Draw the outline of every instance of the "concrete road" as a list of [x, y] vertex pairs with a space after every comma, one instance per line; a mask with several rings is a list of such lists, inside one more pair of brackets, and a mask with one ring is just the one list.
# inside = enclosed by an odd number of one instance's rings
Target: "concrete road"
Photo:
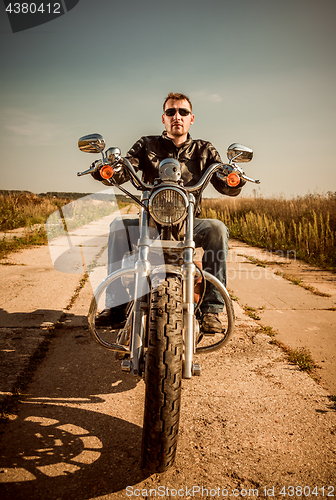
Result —
[[[111, 499], [159, 496], [164, 497], [207, 498], [231, 496], [318, 497], [336, 495], [336, 406], [329, 394], [335, 394], [333, 370], [329, 370], [334, 354], [335, 337], [327, 338], [328, 332], [335, 331], [334, 311], [335, 301], [333, 275], [321, 273], [319, 282], [312, 278], [315, 286], [329, 291], [331, 297], [319, 297], [277, 276], [268, 278], [274, 267], [260, 268], [246, 258], [259, 252], [238, 242], [231, 242], [231, 257], [228, 265], [229, 287], [240, 299], [235, 304], [237, 327], [235, 336], [225, 349], [199, 358], [203, 376], [183, 381], [183, 388], [179, 445], [175, 466], [163, 474], [150, 474], [140, 469], [141, 432], [143, 408], [144, 383], [123, 373], [113, 355], [92, 342], [86, 326], [86, 315], [93, 291], [89, 280], [76, 292], [82, 273], [61, 273], [53, 268], [47, 246], [10, 255], [7, 262], [12, 264], [0, 267], [0, 279], [4, 293], [1, 300], [1, 389], [3, 397], [10, 392], [17, 375], [25, 369], [30, 356], [52, 326], [58, 326], [46, 357], [40, 365], [18, 408], [1, 428], [0, 499]], [[270, 325], [272, 320], [281, 341], [309, 348], [317, 356], [307, 331], [316, 332], [321, 351], [323, 386], [288, 362], [282, 350], [270, 343], [271, 337], [259, 332], [258, 323]], [[322, 322], [309, 317], [310, 310], [317, 314], [331, 313], [330, 328], [321, 329]], [[245, 315], [241, 304], [255, 307], [262, 320], [255, 321]], [[288, 319], [282, 323], [277, 319], [291, 313], [301, 315], [292, 330]], [[102, 239], [97, 247], [99, 253], [103, 247]], [[321, 330], [308, 330], [318, 325]], [[100, 263], [106, 258], [102, 252]]]
[[[259, 323], [264, 326], [271, 326], [276, 333], [276, 339], [293, 349], [305, 348], [310, 351], [319, 368], [318, 373], [321, 379], [321, 384], [333, 394], [336, 394], [336, 274], [319, 268], [310, 266], [300, 261], [281, 255], [268, 252], [260, 249], [251, 247], [239, 241], [231, 241], [228, 266], [228, 286], [239, 299], [240, 304], [248, 306], [255, 309], [255, 314], [260, 317]], [[289, 281], [285, 276], [302, 280], [301, 286]], [[311, 291], [302, 287], [311, 287]]]

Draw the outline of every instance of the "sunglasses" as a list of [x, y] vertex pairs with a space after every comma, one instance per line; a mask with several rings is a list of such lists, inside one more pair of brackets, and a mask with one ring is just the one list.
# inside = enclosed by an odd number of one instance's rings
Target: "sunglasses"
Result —
[[191, 115], [191, 111], [185, 108], [169, 108], [164, 111], [164, 112], [168, 117], [172, 117], [173, 116], [178, 112], [180, 115], [184, 117], [189, 115], [190, 113]]

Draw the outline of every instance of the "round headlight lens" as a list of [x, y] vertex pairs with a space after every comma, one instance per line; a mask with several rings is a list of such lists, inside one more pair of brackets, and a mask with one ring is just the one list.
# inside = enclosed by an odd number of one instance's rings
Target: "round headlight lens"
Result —
[[177, 189], [167, 188], [156, 191], [149, 200], [149, 207], [151, 215], [156, 222], [163, 225], [170, 225], [175, 224], [184, 219], [187, 213], [188, 200], [184, 193]]

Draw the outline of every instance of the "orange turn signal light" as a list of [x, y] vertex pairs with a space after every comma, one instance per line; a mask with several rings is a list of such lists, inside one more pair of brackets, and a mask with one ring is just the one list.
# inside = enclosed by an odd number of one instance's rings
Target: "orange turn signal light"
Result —
[[109, 165], [104, 165], [100, 170], [100, 176], [104, 179], [109, 179], [113, 176], [114, 172], [113, 168]]
[[240, 178], [238, 174], [234, 172], [231, 172], [227, 177], [226, 181], [227, 183], [230, 187], [234, 187], [238, 186], [240, 182]]

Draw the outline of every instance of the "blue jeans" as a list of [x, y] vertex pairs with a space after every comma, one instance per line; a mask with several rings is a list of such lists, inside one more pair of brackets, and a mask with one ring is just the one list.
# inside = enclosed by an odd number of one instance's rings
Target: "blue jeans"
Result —
[[[214, 219], [195, 219], [194, 224], [194, 239], [196, 247], [202, 247], [204, 251], [202, 262], [203, 269], [214, 275], [226, 286], [226, 263], [228, 251], [229, 231], [222, 221]], [[122, 259], [125, 253], [132, 249], [132, 245], [136, 245], [139, 235], [139, 220], [138, 216], [126, 216], [117, 216], [111, 223], [108, 245], [108, 274], [120, 269]], [[207, 281], [206, 292], [201, 307], [201, 312], [212, 312], [217, 313], [223, 310], [224, 302], [222, 297], [218, 290], [211, 284]], [[106, 295], [106, 307], [109, 308], [129, 301], [129, 295], [120, 280], [116, 280], [107, 288]], [[150, 228], [151, 233], [149, 237], [154, 237], [158, 234], [154, 228]]]

